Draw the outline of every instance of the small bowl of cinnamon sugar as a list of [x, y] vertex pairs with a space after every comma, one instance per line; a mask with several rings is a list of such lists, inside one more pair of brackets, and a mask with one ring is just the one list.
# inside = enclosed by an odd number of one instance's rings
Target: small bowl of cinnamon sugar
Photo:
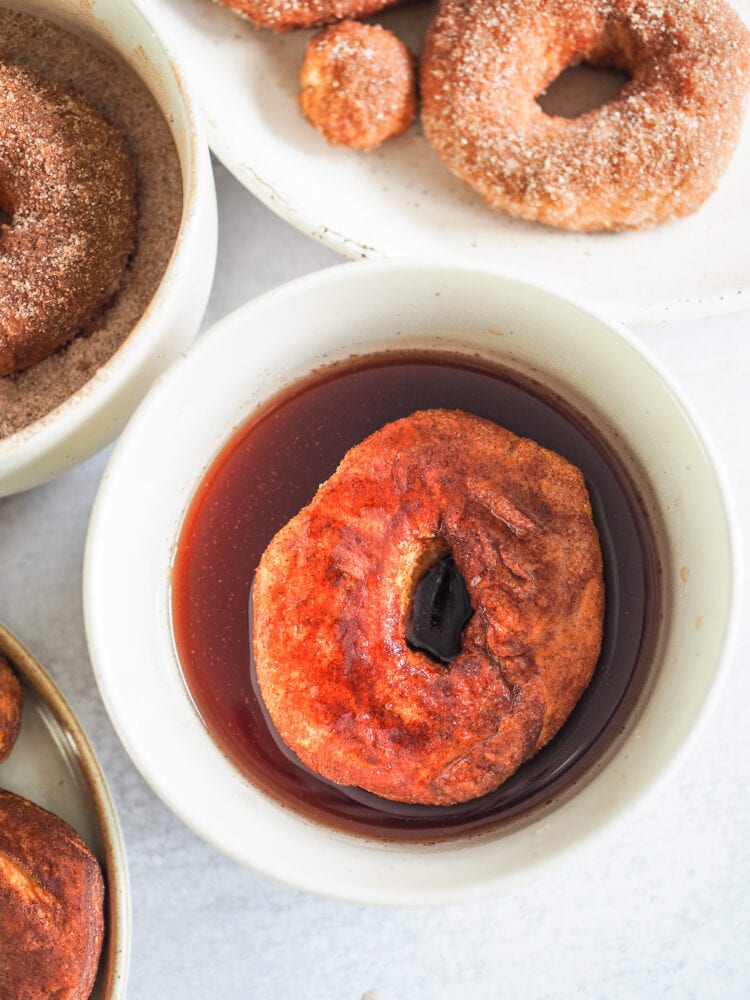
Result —
[[100, 0], [95, 7], [70, 0], [0, 0], [0, 385], [0, 497], [41, 484], [93, 454], [116, 436], [154, 380], [194, 339], [208, 298], [216, 259], [216, 203], [208, 150], [191, 99], [156, 32], [129, 0]]

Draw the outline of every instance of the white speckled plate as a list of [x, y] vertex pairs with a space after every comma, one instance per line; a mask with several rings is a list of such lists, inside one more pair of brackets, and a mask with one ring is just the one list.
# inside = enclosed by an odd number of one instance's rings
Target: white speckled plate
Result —
[[[283, 219], [348, 257], [448, 257], [467, 263], [512, 267], [581, 295], [623, 321], [644, 322], [706, 316], [750, 307], [750, 183], [750, 115], [746, 121], [742, 140], [716, 194], [692, 217], [642, 232], [615, 234], [572, 234], [516, 220], [488, 209], [474, 192], [449, 174], [416, 127], [368, 155], [331, 148], [302, 117], [297, 107], [298, 71], [310, 31], [279, 36], [257, 30], [227, 9], [205, 0], [138, 0], [145, 13], [160, 26], [204, 112], [212, 149], [241, 182]], [[433, 3], [418, 3], [378, 16], [416, 52], [434, 11]], [[733, 0], [749, 22], [749, 0]]]
[[89, 742], [62, 694], [41, 666], [11, 633], [0, 623], [0, 653], [10, 661], [21, 679], [24, 691], [24, 709], [20, 735], [9, 757], [0, 764], [0, 786], [24, 797], [62, 818], [74, 828], [98, 858], [104, 872], [107, 892], [105, 907], [106, 934], [97, 979], [90, 1000], [125, 1000], [130, 954], [131, 924], [129, 880], [123, 842], [115, 810], [102, 771]]

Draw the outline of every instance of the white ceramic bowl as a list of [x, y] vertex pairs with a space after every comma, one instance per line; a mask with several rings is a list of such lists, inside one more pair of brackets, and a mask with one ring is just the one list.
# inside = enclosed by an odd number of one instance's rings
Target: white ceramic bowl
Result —
[[116, 436], [158, 374], [162, 372], [194, 338], [205, 310], [212, 282], [216, 255], [217, 224], [215, 194], [208, 148], [195, 111], [194, 103], [156, 33], [130, 0], [0, 0], [0, 5], [43, 17], [74, 33], [116, 50], [148, 86], [165, 116], [176, 144], [183, 175], [183, 210], [179, 233], [167, 270], [152, 301], [132, 332], [111, 359], [83, 386], [49, 414], [15, 434], [0, 440], [0, 497], [38, 485], [93, 454]]
[[[84, 592], [87, 634], [97, 680], [110, 716], [132, 759], [158, 794], [198, 834], [238, 860], [297, 887], [348, 900], [387, 903], [423, 903], [461, 899], [506, 888], [578, 844], [641, 797], [673, 763], [693, 731], [717, 679], [733, 615], [733, 542], [723, 489], [694, 420], [665, 376], [628, 333], [547, 289], [490, 271], [415, 264], [347, 264], [289, 284], [243, 307], [208, 332], [155, 386], [131, 421], [109, 464], [93, 512], [85, 557]], [[183, 515], [203, 474], [234, 429], [275, 392], [324, 361], [396, 347], [442, 348], [472, 352], [535, 376], [594, 420], [644, 494], [661, 562], [664, 614], [648, 693], [617, 748], [589, 780], [524, 824], [480, 836], [436, 845], [396, 845], [357, 838], [320, 826], [277, 804], [242, 777], [218, 750], [198, 717], [182, 679], [170, 628], [170, 570]]]

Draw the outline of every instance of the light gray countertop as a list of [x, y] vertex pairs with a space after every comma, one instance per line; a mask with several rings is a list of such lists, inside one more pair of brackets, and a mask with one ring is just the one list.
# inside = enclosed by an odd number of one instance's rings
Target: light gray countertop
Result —
[[[380, 1000], [598, 998], [747, 998], [750, 994], [750, 621], [745, 614], [730, 674], [712, 717], [679, 770], [640, 809], [556, 869], [503, 898], [432, 910], [390, 910], [341, 904], [298, 893], [239, 867], [199, 840], [166, 809], [140, 778], [113, 732], [96, 689], [87, 656], [80, 595], [81, 564], [88, 516], [108, 454], [107, 450], [47, 486], [0, 501], [0, 618], [32, 649], [68, 696], [102, 761], [121, 818], [130, 865], [134, 914], [134, 937], [129, 996], [138, 1000], [191, 1000], [195, 998], [282, 1000], [358, 1000], [369, 991]], [[635, 331], [678, 381], [697, 407], [727, 475], [742, 523], [750, 517], [750, 313], [714, 319], [639, 329]], [[247, 300], [295, 276], [338, 263], [334, 255], [282, 223], [217, 166], [221, 234], [217, 277], [204, 328]], [[749, 565], [750, 546], [744, 542], [743, 561]]]

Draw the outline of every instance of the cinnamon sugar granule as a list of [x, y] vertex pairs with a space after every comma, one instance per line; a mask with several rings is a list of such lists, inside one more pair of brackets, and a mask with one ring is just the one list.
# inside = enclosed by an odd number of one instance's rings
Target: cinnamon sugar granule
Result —
[[121, 285], [110, 306], [68, 346], [21, 373], [0, 378], [0, 438], [14, 433], [43, 417], [83, 386], [123, 343], [150, 302], [167, 267], [178, 232], [182, 208], [182, 178], [178, 156], [165, 118], [141, 79], [117, 57], [49, 23], [25, 14], [0, 9], [0, 61], [30, 67], [47, 78], [84, 95], [101, 115], [124, 135], [136, 167], [139, 217], [136, 248]]

